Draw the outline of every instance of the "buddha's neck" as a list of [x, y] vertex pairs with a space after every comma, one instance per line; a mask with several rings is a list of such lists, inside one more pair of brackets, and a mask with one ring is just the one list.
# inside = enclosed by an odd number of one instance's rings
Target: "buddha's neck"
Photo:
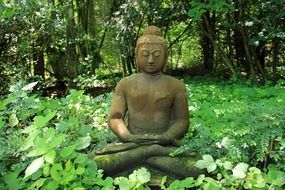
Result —
[[152, 79], [157, 79], [161, 77], [162, 74], [163, 76], [163, 73], [161, 71], [157, 73], [147, 73], [143, 71], [141, 71], [141, 73], [145, 78]]

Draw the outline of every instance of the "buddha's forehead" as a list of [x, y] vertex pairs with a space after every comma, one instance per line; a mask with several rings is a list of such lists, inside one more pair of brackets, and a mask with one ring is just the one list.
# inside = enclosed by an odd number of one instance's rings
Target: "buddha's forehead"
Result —
[[139, 49], [140, 50], [158, 50], [163, 51], [164, 49], [162, 45], [161, 44], [153, 43], [144, 43], [146, 44], [142, 44]]

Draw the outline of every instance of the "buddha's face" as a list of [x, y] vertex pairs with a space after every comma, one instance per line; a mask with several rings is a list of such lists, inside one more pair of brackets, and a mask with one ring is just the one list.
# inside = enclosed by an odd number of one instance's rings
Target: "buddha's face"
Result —
[[155, 44], [142, 44], [139, 48], [137, 57], [138, 65], [141, 71], [152, 74], [158, 73], [162, 71], [164, 66], [165, 60], [165, 51], [162, 46], [163, 45]]

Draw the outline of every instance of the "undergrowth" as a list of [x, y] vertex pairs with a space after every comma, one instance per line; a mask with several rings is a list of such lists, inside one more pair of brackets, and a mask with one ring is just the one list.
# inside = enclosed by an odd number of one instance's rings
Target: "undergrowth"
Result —
[[[26, 189], [71, 189], [75, 190], [92, 189], [150, 189], [148, 183], [151, 177], [150, 173], [144, 168], [135, 171], [129, 176], [113, 178], [109, 177], [103, 177], [103, 171], [98, 169], [95, 162], [90, 155], [94, 150], [102, 148], [108, 143], [113, 141], [117, 138], [108, 130], [106, 120], [111, 101], [112, 93], [104, 94], [95, 98], [85, 95], [83, 91], [71, 90], [65, 98], [47, 98], [32, 94], [32, 90], [36, 83], [25, 84], [21, 81], [10, 87], [10, 94], [0, 99], [0, 189], [9, 189], [13, 190]], [[197, 162], [196, 166], [208, 170], [212, 177], [201, 176], [196, 179], [190, 178], [174, 181], [170, 184], [166, 183], [166, 177], [162, 179], [161, 189], [175, 190], [182, 189], [207, 189], [211, 190], [220, 189], [283, 189], [285, 182], [285, 152], [285, 130], [285, 84], [281, 81], [275, 86], [254, 86], [248, 83], [226, 82], [185, 78], [186, 87], [189, 99], [190, 121], [191, 125], [187, 134], [183, 139], [184, 145], [171, 155], [175, 155], [185, 151], [195, 151], [203, 155], [203, 159]]]

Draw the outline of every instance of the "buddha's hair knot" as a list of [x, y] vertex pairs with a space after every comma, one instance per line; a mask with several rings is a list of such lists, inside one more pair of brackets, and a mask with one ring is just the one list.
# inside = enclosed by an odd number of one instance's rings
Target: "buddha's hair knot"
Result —
[[143, 33], [143, 35], [151, 35], [160, 36], [161, 38], [161, 33], [160, 28], [159, 28], [155, 26], [150, 26], [148, 27], [147, 27]]

